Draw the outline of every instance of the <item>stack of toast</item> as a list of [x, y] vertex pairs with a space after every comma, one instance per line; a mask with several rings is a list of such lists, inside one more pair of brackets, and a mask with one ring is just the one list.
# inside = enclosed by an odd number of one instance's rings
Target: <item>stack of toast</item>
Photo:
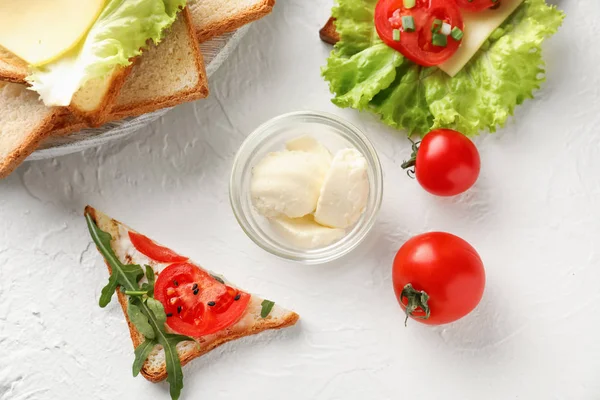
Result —
[[67, 135], [89, 127], [98, 127], [108, 122], [136, 116], [183, 103], [207, 97], [209, 93], [204, 63], [199, 44], [217, 36], [237, 29], [270, 13], [275, 0], [188, 0], [187, 6], [158, 45], [151, 44], [129, 67], [118, 68], [104, 79], [87, 82], [76, 94], [68, 107], [46, 107], [39, 99], [37, 93], [28, 90], [25, 79], [29, 73], [27, 63], [0, 47], [0, 178], [6, 177], [50, 135]]

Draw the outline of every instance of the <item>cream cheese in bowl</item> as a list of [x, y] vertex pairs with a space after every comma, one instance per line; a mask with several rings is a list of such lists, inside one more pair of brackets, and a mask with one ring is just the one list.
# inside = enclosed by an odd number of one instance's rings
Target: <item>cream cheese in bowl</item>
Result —
[[366, 207], [369, 190], [367, 161], [359, 151], [351, 148], [340, 150], [333, 157], [328, 149], [311, 136], [302, 136], [288, 141], [285, 149], [267, 154], [253, 169], [250, 187], [252, 202], [257, 211], [269, 220], [273, 227], [277, 231], [294, 246], [310, 249], [326, 246], [342, 238], [345, 234], [345, 229], [355, 224], [363, 213]]
[[345, 255], [357, 246], [366, 236], [373, 226], [381, 204], [383, 185], [381, 168], [376, 151], [366, 136], [355, 127], [335, 116], [316, 112], [295, 112], [277, 117], [267, 122], [250, 134], [240, 148], [234, 162], [230, 183], [230, 198], [233, 211], [240, 225], [249, 238], [262, 248], [280, 257], [308, 264], [324, 263]]

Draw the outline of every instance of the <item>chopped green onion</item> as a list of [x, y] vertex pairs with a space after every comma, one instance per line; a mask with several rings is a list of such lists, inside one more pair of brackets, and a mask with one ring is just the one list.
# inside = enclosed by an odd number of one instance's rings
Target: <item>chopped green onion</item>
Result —
[[447, 36], [451, 34], [451, 25], [445, 22], [442, 25], [441, 30], [440, 28], [440, 33]]
[[416, 0], [403, 0], [404, 7], [408, 9], [409, 9], [413, 8], [416, 4]]
[[435, 46], [442, 47], [446, 47], [447, 45], [447, 36], [444, 35], [440, 33], [434, 33], [432, 39], [432, 44]]
[[461, 40], [464, 34], [462, 30], [460, 28], [456, 27], [454, 27], [451, 32], [451, 34], [452, 38], [458, 41], [459, 40]]
[[262, 318], [266, 318], [268, 316], [272, 309], [275, 303], [269, 300], [263, 300], [263, 301], [261, 304], [262, 308], [261, 309], [261, 316]]
[[443, 21], [438, 19], [434, 19], [431, 29], [431, 32], [437, 32], [440, 28], [442, 25]]
[[393, 32], [393, 40], [396, 41], [400, 41], [400, 30], [398, 29], [394, 29]]
[[402, 16], [402, 24], [404, 31], [409, 32], [414, 32], [415, 30], [415, 22], [413, 17], [411, 16]]

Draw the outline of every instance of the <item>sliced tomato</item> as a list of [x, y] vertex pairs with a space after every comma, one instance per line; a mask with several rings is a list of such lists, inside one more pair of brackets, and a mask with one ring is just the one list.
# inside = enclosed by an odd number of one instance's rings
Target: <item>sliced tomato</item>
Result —
[[[405, 7], [403, 0], [379, 0], [375, 10], [375, 25], [380, 38], [388, 45], [401, 53], [410, 60], [422, 66], [431, 66], [438, 65], [449, 59], [456, 51], [460, 44], [460, 40], [455, 40], [451, 35], [447, 35], [447, 44], [444, 46], [434, 45], [433, 34], [440, 34], [441, 23], [447, 23], [452, 28], [457, 28], [464, 32], [464, 25], [460, 10], [455, 2], [451, 0], [416, 0], [415, 6], [409, 9]], [[403, 25], [403, 16], [414, 22], [414, 31], [407, 30]], [[400, 31], [399, 40], [394, 40], [394, 30]], [[435, 20], [441, 21], [433, 30]]]
[[193, 337], [200, 337], [218, 332], [235, 324], [242, 316], [247, 307], [251, 297], [249, 294], [217, 281], [213, 276], [193, 264], [186, 262], [172, 264], [159, 273], [155, 286], [154, 297], [163, 304], [167, 317], [167, 325], [177, 333]]
[[181, 256], [169, 249], [157, 244], [147, 237], [138, 233], [129, 231], [129, 237], [134, 247], [141, 253], [158, 262], [167, 263], [179, 262], [188, 260], [188, 258]]
[[477, 12], [485, 10], [498, 5], [500, 0], [493, 1], [495, 0], [456, 0], [459, 7], [465, 10], [473, 12]]

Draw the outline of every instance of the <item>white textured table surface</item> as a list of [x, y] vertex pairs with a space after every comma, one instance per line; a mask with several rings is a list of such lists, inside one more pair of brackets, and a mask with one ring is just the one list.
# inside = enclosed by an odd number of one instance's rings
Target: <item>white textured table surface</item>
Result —
[[[428, 195], [399, 168], [410, 151], [408, 141], [369, 116], [334, 108], [318, 71], [330, 49], [318, 40], [317, 31], [327, 18], [330, 1], [281, 0], [272, 16], [254, 25], [234, 55], [214, 74], [211, 99], [179, 107], [127, 141], [54, 160], [28, 163], [0, 185], [0, 400], [67, 399], [168, 399], [167, 386], [130, 377], [133, 352], [122, 314], [116, 302], [103, 311], [96, 303], [108, 275], [88, 236], [82, 215], [83, 207], [89, 203], [230, 278], [239, 285], [296, 310], [303, 317], [297, 327], [224, 346], [185, 367], [184, 399], [327, 399], [594, 400], [600, 398], [600, 174], [599, 49], [596, 42], [600, 4], [594, 0], [561, 2], [569, 17], [558, 35], [547, 43], [548, 81], [535, 100], [527, 102], [503, 131], [477, 139], [482, 158], [482, 175], [475, 188], [460, 198], [445, 200]], [[238, 227], [228, 205], [228, 178], [234, 153], [250, 130], [277, 114], [300, 109], [315, 109], [344, 115], [366, 131], [379, 151], [385, 174], [385, 196], [379, 221], [372, 235], [355, 253], [332, 265], [306, 267], [277, 260], [254, 245]], [[391, 263], [397, 249], [409, 236], [431, 230], [446, 230], [462, 236], [479, 250], [487, 270], [487, 290], [477, 311], [455, 324], [434, 328], [412, 323], [406, 329], [391, 287]]]

